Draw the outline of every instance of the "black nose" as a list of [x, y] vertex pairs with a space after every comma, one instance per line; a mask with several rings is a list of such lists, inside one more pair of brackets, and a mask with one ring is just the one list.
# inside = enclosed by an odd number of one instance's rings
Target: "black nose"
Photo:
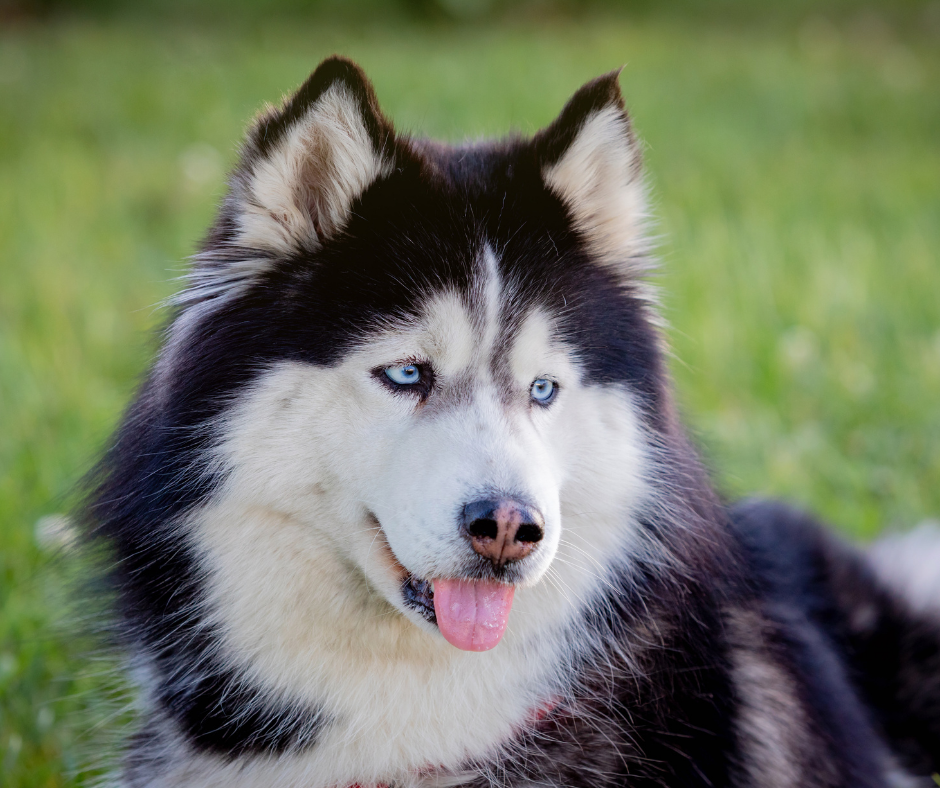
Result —
[[539, 512], [511, 499], [477, 500], [466, 505], [463, 511], [462, 527], [474, 550], [498, 568], [527, 556], [544, 535], [544, 519]]

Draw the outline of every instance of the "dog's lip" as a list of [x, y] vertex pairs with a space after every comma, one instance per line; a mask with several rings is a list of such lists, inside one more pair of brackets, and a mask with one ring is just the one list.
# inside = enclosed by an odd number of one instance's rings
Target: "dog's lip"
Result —
[[402, 584], [402, 594], [405, 604], [429, 622], [436, 625], [437, 621], [434, 605], [434, 594], [432, 582], [409, 573]]
[[431, 581], [419, 577], [404, 567], [398, 560], [389, 543], [380, 521], [374, 513], [369, 511], [368, 515], [376, 531], [376, 539], [380, 549], [386, 556], [390, 569], [400, 580], [400, 591], [402, 600], [405, 606], [433, 625], [437, 624], [433, 598], [433, 586]]

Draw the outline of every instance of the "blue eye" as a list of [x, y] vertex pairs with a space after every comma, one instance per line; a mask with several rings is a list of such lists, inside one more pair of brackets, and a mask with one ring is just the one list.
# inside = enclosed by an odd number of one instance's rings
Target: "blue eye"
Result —
[[401, 363], [384, 367], [378, 367], [372, 370], [372, 375], [391, 391], [399, 395], [418, 396], [422, 402], [429, 396], [433, 386], [434, 378], [433, 370], [428, 362]]
[[384, 369], [384, 373], [390, 381], [398, 385], [412, 385], [418, 383], [421, 379], [421, 372], [419, 367], [413, 364], [398, 366], [391, 366]]
[[541, 404], [546, 404], [552, 400], [556, 391], [556, 387], [554, 382], [548, 379], [543, 378], [534, 381], [530, 389], [530, 395], [535, 401]]

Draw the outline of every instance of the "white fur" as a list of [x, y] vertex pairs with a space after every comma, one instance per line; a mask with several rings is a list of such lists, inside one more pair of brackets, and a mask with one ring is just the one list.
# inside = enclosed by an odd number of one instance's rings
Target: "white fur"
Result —
[[209, 303], [212, 309], [217, 308], [222, 302], [240, 296], [260, 276], [270, 269], [273, 264], [271, 257], [254, 249], [245, 248], [239, 258], [232, 259], [231, 250], [209, 250], [192, 256], [190, 273], [184, 277], [187, 287], [169, 299], [170, 305], [191, 305], [190, 309]]
[[[549, 316], [537, 310], [525, 318], [508, 353], [514, 395], [507, 399], [489, 373], [500, 306], [487, 299], [482, 315], [473, 315], [456, 295], [442, 294], [412, 324], [392, 326], [330, 368], [280, 362], [263, 375], [219, 426], [218, 460], [231, 471], [220, 493], [185, 524], [202, 556], [209, 592], [208, 618], [222, 633], [222, 657], [276, 696], [321, 707], [331, 720], [317, 745], [304, 754], [223, 761], [195, 754], [160, 785], [322, 787], [400, 781], [410, 784], [443, 780], [466, 759], [490, 754], [550, 695], [565, 690], [556, 684], [579, 639], [567, 634], [580, 607], [606, 582], [606, 573], [635, 539], [632, 513], [645, 502], [647, 455], [632, 399], [621, 387], [584, 385], [576, 356], [555, 336]], [[403, 605], [399, 589], [406, 571], [427, 579], [455, 573], [469, 548], [457, 532], [456, 517], [464, 503], [492, 488], [515, 492], [535, 503], [545, 516], [546, 534], [516, 595], [505, 638], [492, 652], [470, 653], [452, 648], [433, 627]], [[380, 385], [371, 370], [413, 357], [435, 365], [437, 405], [423, 406]], [[529, 404], [528, 388], [539, 375], [559, 381], [558, 399], [548, 410]], [[497, 299], [490, 263], [485, 290]]]
[[885, 583], [903, 595], [916, 611], [940, 618], [940, 524], [936, 521], [927, 521], [911, 532], [882, 538], [870, 547], [869, 554], [878, 575]]
[[598, 259], [632, 276], [643, 272], [644, 257], [648, 250], [645, 229], [648, 213], [645, 187], [640, 172], [640, 156], [622, 111], [618, 107], [610, 106], [598, 111], [586, 120], [572, 143], [559, 161], [542, 171], [545, 182], [566, 204], [571, 211], [577, 227], [584, 235], [591, 249]]
[[[751, 611], [738, 611], [728, 618], [728, 632], [735, 647], [731, 652], [733, 682], [740, 699], [735, 723], [743, 753], [743, 772], [735, 783], [744, 786], [761, 786], [765, 788], [795, 788], [806, 783], [809, 776], [802, 774], [797, 765], [802, 763], [801, 754], [811, 751], [816, 743], [805, 738], [808, 724], [793, 678], [779, 666], [764, 641], [763, 622], [759, 614]], [[822, 785], [825, 775], [813, 775]]]
[[503, 300], [508, 294], [503, 294], [503, 283], [500, 275], [498, 261], [492, 248], [487, 244], [484, 249], [483, 258], [485, 275], [481, 289], [484, 303], [484, 335], [480, 344], [481, 356], [488, 358], [497, 339], [498, 335]]

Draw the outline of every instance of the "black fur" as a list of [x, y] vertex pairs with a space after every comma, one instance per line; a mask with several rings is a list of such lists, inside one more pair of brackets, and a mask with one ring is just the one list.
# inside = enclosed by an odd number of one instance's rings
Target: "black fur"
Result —
[[[185, 350], [167, 349], [142, 388], [101, 466], [89, 508], [94, 537], [112, 551], [122, 638], [154, 680], [153, 721], [132, 745], [127, 774], [144, 775], [160, 761], [159, 720], [176, 726], [192, 748], [234, 757], [313, 748], [326, 721], [319, 711], [269, 697], [233, 669], [216, 664], [214, 633], [196, 613], [204, 591], [194, 548], [174, 525], [218, 487], [225, 471], [207, 469], [204, 459], [217, 437], [211, 423], [265, 370], [282, 359], [329, 367], [381, 322], [416, 314], [427, 298], [444, 289], [471, 294], [474, 266], [485, 243], [497, 250], [503, 278], [519, 295], [505, 329], [535, 304], [561, 317], [562, 335], [579, 351], [593, 383], [626, 387], [637, 396], [657, 445], [660, 476], [652, 481], [670, 506], [647, 513], [643, 526], [666, 566], [651, 558], [621, 575], [584, 612], [583, 626], [598, 648], [567, 676], [567, 700], [509, 744], [499, 760], [475, 765], [480, 785], [691, 786], [748, 785], [751, 758], [736, 720], [746, 699], [735, 679], [735, 658], [756, 652], [794, 688], [785, 701], [798, 711], [804, 748], [793, 768], [805, 786], [883, 786], [889, 754], [920, 776], [940, 769], [940, 626], [917, 616], [876, 581], [861, 555], [825, 534], [807, 517], [773, 503], [748, 503], [726, 510], [717, 500], [675, 417], [660, 341], [638, 287], [594, 262], [564, 203], [543, 184], [542, 168], [559, 160], [591, 113], [610, 105], [624, 111], [615, 73], [601, 78], [579, 90], [555, 123], [534, 138], [453, 150], [397, 137], [379, 109], [371, 87], [356, 65], [336, 58], [326, 61], [282, 108], [263, 115], [250, 134], [239, 174], [269, 153], [326, 89], [340, 81], [355, 100], [373, 145], [394, 165], [356, 200], [341, 233], [275, 261], [239, 296], [210, 303], [186, 335]], [[229, 203], [206, 241], [217, 266], [241, 253], [231, 246], [237, 220]], [[752, 632], [734, 628], [734, 616], [758, 623]]]
[[[756, 567], [762, 594], [803, 628], [815, 632], [826, 659], [839, 661], [843, 694], [859, 698], [877, 733], [887, 737], [904, 766], [915, 774], [927, 776], [940, 770], [940, 634], [939, 623], [913, 612], [905, 602], [878, 582], [863, 555], [830, 535], [808, 515], [775, 502], [749, 501], [732, 508], [732, 520]], [[833, 718], [858, 704], [843, 697], [828, 698], [822, 691], [818, 696], [829, 704]], [[854, 749], [871, 744], [857, 739], [851, 743]]]

